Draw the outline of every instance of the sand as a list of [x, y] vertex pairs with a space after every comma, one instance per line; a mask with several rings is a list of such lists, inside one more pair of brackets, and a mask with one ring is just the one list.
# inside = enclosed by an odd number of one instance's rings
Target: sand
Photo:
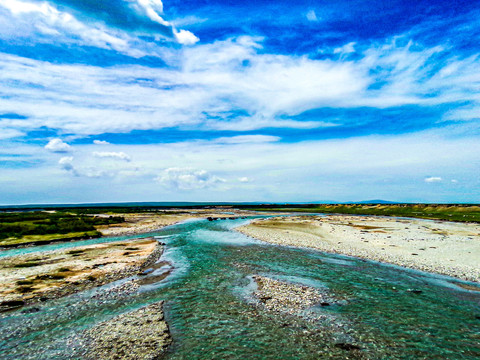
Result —
[[282, 245], [314, 248], [322, 251], [353, 256], [451, 276], [480, 283], [480, 224], [458, 223], [442, 221], [366, 216], [330, 215], [328, 216], [304, 216], [282, 217], [255, 220], [248, 225], [236, 229], [249, 236], [271, 243]]
[[116, 236], [146, 233], [155, 231], [167, 226], [192, 218], [193, 216], [186, 214], [155, 214], [147, 213], [143, 214], [139, 213], [135, 213], [131, 214], [118, 214], [118, 216], [123, 216], [125, 219], [125, 223], [112, 225], [98, 226], [97, 230], [101, 232], [103, 236]]
[[154, 238], [145, 238], [136, 240], [75, 247], [63, 250], [58, 250], [3, 258], [0, 267], [0, 291], [1, 305], [6, 302], [18, 301], [28, 304], [47, 298], [55, 298], [108, 283], [137, 273], [143, 268], [160, 257], [163, 249]]

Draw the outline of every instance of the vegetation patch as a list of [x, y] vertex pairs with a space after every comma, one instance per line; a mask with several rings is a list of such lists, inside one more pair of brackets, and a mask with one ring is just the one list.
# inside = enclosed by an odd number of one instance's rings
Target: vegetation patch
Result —
[[20, 286], [16, 289], [17, 291], [18, 292], [23, 294], [25, 293], [29, 293], [33, 291], [34, 290], [32, 286]]
[[239, 206], [239, 208], [257, 211], [280, 212], [303, 212], [314, 213], [337, 214], [368, 215], [405, 217], [410, 218], [420, 218], [438, 220], [443, 220], [461, 222], [471, 222], [480, 223], [480, 206], [476, 205], [450, 204], [347, 204], [321, 204], [279, 205], [271, 204], [273, 205], [247, 206]]
[[79, 249], [75, 250], [71, 250], [66, 253], [70, 254], [80, 254], [85, 252], [85, 250]]
[[20, 280], [15, 283], [18, 285], [31, 285], [35, 282], [32, 280]]
[[125, 222], [125, 218], [121, 216], [95, 216], [84, 214], [62, 211], [54, 212], [34, 211], [32, 212], [0, 212], [0, 246], [7, 246], [25, 242], [48, 241], [60, 239], [66, 239], [86, 237], [97, 237], [101, 235], [96, 229], [97, 226], [116, 224]]
[[38, 266], [43, 264], [40, 262], [33, 261], [29, 261], [29, 262], [17, 264], [13, 265], [13, 267], [18, 268], [22, 268], [33, 267]]

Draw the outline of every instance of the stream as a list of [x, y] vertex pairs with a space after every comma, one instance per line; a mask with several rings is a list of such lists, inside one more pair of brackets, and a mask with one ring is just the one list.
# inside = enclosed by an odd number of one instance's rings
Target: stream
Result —
[[[165, 300], [165, 315], [174, 341], [165, 355], [165, 359], [315, 359], [322, 358], [345, 359], [480, 359], [480, 293], [461, 286], [477, 285], [456, 279], [350, 257], [291, 247], [282, 247], [261, 242], [234, 231], [235, 227], [246, 224], [249, 219], [211, 221], [191, 220], [149, 234], [167, 245], [160, 261], [169, 263], [149, 273], [138, 291], [124, 296], [110, 296], [103, 290], [124, 283], [126, 279], [97, 288], [0, 315], [0, 359], [78, 359], [80, 349], [76, 346], [75, 335], [97, 323], [160, 300]], [[326, 290], [339, 301], [330, 306], [316, 306], [301, 316], [269, 312], [250, 303], [254, 286], [251, 276], [256, 274]], [[144, 237], [144, 235], [98, 239], [3, 251], [0, 257], [32, 252]], [[352, 351], [342, 344], [356, 343], [362, 350]], [[169, 276], [160, 276], [168, 271]]]

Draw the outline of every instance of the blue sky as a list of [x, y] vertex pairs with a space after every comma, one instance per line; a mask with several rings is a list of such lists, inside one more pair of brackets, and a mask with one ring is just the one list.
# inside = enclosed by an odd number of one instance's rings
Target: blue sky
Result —
[[480, 202], [480, 6], [468, 1], [263, 1], [57, 0], [3, 0], [0, 5], [0, 204], [105, 202], [126, 201], [358, 201], [368, 199], [427, 202]]

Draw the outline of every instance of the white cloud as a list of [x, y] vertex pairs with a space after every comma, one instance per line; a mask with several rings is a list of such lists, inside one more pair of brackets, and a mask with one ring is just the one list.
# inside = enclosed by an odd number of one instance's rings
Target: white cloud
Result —
[[176, 31], [175, 29], [174, 34], [176, 39], [178, 43], [185, 45], [193, 45], [199, 41], [199, 38], [191, 32], [186, 30], [184, 30]]
[[335, 53], [333, 54], [347, 54], [354, 53], [355, 51], [355, 47], [354, 47], [356, 43], [354, 42], [350, 42], [341, 47], [335, 48], [333, 52]]
[[44, 148], [52, 152], [61, 153], [63, 153], [71, 151], [71, 146], [64, 142], [60, 139], [59, 138], [55, 138], [55, 139], [50, 140]]
[[170, 23], [162, 18], [159, 14], [163, 14], [163, 5], [162, 1], [158, 0], [137, 0], [137, 2], [140, 6], [145, 12], [146, 15], [153, 21], [165, 26], [170, 26]]
[[0, 128], [0, 139], [9, 139], [22, 136], [26, 134], [16, 129], [2, 128]]
[[70, 171], [75, 172], [75, 170], [73, 166], [73, 162], [74, 158], [72, 157], [62, 157], [58, 162], [62, 169], [66, 171]]
[[110, 143], [106, 141], [102, 140], [93, 140], [93, 143], [97, 145], [109, 145]]
[[451, 183], [458, 183], [458, 180], [454, 179], [453, 180], [452, 178]]
[[423, 180], [428, 183], [442, 182], [443, 179], [440, 177], [428, 177]]
[[237, 181], [244, 183], [250, 182], [251, 180], [247, 177], [241, 177], [237, 179], [239, 180]]
[[276, 136], [260, 135], [239, 135], [241, 136], [226, 137], [222, 137], [215, 140], [215, 142], [227, 144], [236, 144], [257, 143], [261, 143], [274, 142], [280, 140], [281, 138]]
[[[412, 45], [398, 46], [393, 42], [363, 51], [363, 57], [355, 61], [321, 59], [317, 60], [297, 56], [275, 55], [261, 52], [261, 38], [242, 37], [183, 49], [173, 58], [175, 67], [153, 69], [136, 65], [105, 68], [81, 65], [60, 65], [3, 54], [0, 58], [0, 91], [11, 95], [0, 102], [7, 111], [29, 115], [29, 119], [21, 121], [29, 128], [47, 127], [75, 135], [94, 135], [108, 132], [127, 133], [133, 130], [161, 129], [166, 127], [199, 126], [207, 129], [240, 131], [274, 127], [299, 128], [304, 129], [340, 125], [350, 119], [340, 119], [336, 125], [320, 119], [313, 121], [298, 121], [291, 117], [320, 106], [343, 108], [365, 106], [384, 108], [409, 104], [436, 105], [458, 101], [471, 101], [471, 114], [479, 113], [480, 97], [476, 91], [472, 91], [479, 80], [480, 63], [478, 59], [455, 60], [457, 72], [445, 71], [443, 75], [429, 75], [430, 58], [443, 51], [440, 47], [416, 51]], [[368, 88], [377, 81], [385, 82], [381, 89]], [[449, 118], [461, 115], [451, 112]], [[436, 96], [426, 96], [434, 92]]]
[[[109, 28], [100, 23], [91, 23], [87, 24], [82, 22], [69, 13], [61, 11], [46, 2], [38, 3], [34, 3], [16, 0], [5, 0], [0, 3], [0, 7], [9, 10], [12, 16], [0, 16], [0, 19], [7, 25], [0, 28], [0, 38], [15, 38], [17, 42], [24, 38], [28, 38], [36, 35], [38, 42], [48, 42], [49, 37], [54, 37], [56, 43], [77, 43], [84, 45], [115, 50], [136, 57], [146, 55], [145, 51], [132, 47], [131, 44], [140, 42], [135, 38], [121, 31]], [[13, 21], [17, 32], [12, 32], [8, 24]]]
[[205, 188], [209, 188], [224, 182], [225, 180], [209, 173], [205, 170], [198, 170], [190, 168], [167, 168], [155, 180], [167, 187], [182, 190], [188, 190]]
[[129, 162], [129, 161], [131, 161], [131, 157], [123, 152], [92, 152], [93, 156], [100, 158], [109, 158], [121, 160]]
[[[168, 127], [182, 127], [238, 131], [280, 127], [306, 129], [340, 125], [353, 120], [341, 117], [335, 124], [321, 118], [305, 121], [295, 120], [297, 114], [320, 107], [344, 108], [363, 107], [385, 108], [410, 104], [426, 106], [434, 106], [462, 101], [471, 103], [468, 114], [453, 110], [446, 114], [446, 119], [471, 118], [477, 116], [480, 110], [480, 97], [474, 89], [480, 78], [480, 60], [476, 58], [453, 59], [432, 76], [432, 59], [439, 54], [449, 55], [443, 48], [422, 49], [414, 44], [399, 45], [394, 41], [373, 46], [366, 50], [357, 50], [358, 60], [332, 59], [315, 59], [299, 56], [276, 55], [262, 52], [260, 38], [241, 37], [188, 47], [176, 53], [172, 50], [171, 67], [151, 68], [135, 65], [105, 68], [81, 65], [60, 65], [4, 54], [0, 58], [0, 92], [9, 94], [9, 98], [1, 99], [1, 105], [6, 111], [28, 115], [28, 119], [22, 121], [29, 130], [44, 127], [79, 136], [107, 133], [127, 133], [133, 130], [156, 130]], [[381, 89], [370, 86], [376, 82], [383, 82]]]
[[314, 10], [312, 9], [310, 10], [306, 13], [306, 17], [308, 21], [315, 22], [319, 21], [318, 20], [317, 16]]

